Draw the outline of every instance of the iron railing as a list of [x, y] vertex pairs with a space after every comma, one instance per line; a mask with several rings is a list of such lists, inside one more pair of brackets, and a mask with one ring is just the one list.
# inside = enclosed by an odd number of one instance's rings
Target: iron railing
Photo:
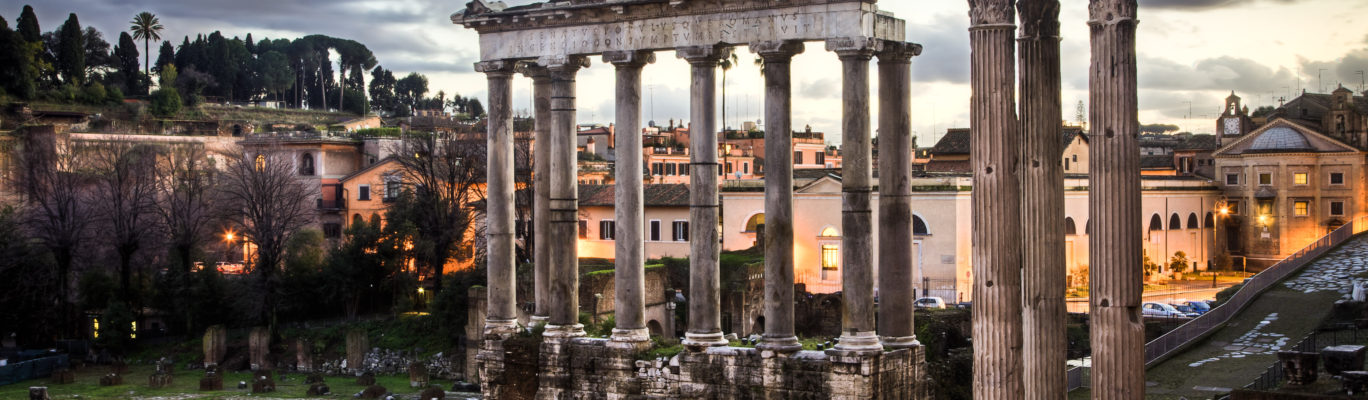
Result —
[[[1288, 351], [1311, 352], [1318, 352], [1325, 347], [1343, 344], [1353, 344], [1360, 343], [1360, 338], [1368, 338], [1368, 333], [1357, 328], [1326, 331], [1313, 331], [1297, 344], [1287, 349]], [[1261, 375], [1250, 383], [1244, 386], [1245, 389], [1264, 391], [1278, 388], [1287, 377], [1280, 361], [1274, 361]]]
[[1175, 354], [1197, 340], [1206, 336], [1222, 326], [1247, 306], [1264, 291], [1302, 269], [1307, 264], [1343, 242], [1368, 229], [1368, 216], [1364, 216], [1340, 227], [1245, 281], [1242, 287], [1228, 300], [1206, 313], [1147, 343], [1145, 347], [1146, 368], [1151, 367]]
[[1076, 366], [1066, 370], [1067, 384], [1066, 391], [1070, 392], [1077, 389], [1085, 387], [1090, 387], [1090, 367]]

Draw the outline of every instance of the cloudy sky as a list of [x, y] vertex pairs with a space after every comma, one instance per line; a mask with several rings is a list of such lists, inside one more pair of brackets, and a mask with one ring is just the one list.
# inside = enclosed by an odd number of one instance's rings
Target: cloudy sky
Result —
[[[1195, 132], [1211, 132], [1223, 98], [1233, 90], [1253, 108], [1299, 93], [1299, 89], [1327, 91], [1340, 84], [1360, 92], [1361, 71], [1368, 70], [1368, 26], [1352, 16], [1368, 15], [1368, 0], [1140, 0], [1139, 73], [1141, 119], [1143, 123], [1172, 123]], [[146, 10], [158, 14], [167, 29], [163, 35], [177, 45], [183, 36], [220, 30], [227, 36], [296, 37], [315, 33], [355, 39], [371, 47], [384, 67], [400, 73], [415, 71], [430, 76], [432, 90], [484, 98], [485, 79], [471, 70], [478, 53], [476, 33], [450, 23], [449, 15], [463, 7], [463, 0], [30, 0], [45, 31], [57, 28], [71, 11], [77, 13], [83, 25], [94, 25], [113, 43], [135, 13]], [[952, 0], [881, 0], [878, 6], [908, 21], [908, 40], [925, 45], [923, 55], [913, 61], [913, 127], [923, 147], [931, 144], [949, 127], [968, 127], [969, 63], [967, 2]], [[809, 43], [807, 52], [795, 58], [795, 127], [809, 125], [839, 142], [839, 61], [819, 43]], [[667, 51], [644, 72], [643, 116], [661, 123], [688, 118], [688, 65]], [[1061, 18], [1063, 26], [1064, 119], [1073, 120], [1077, 103], [1087, 99], [1088, 38], [1086, 0], [1065, 0]], [[742, 66], [728, 73], [726, 121], [730, 127], [762, 115], [762, 81], [750, 51], [741, 48]], [[599, 62], [580, 73], [580, 122], [610, 122], [613, 116], [612, 91], [597, 88], [612, 88], [613, 68]], [[515, 109], [529, 110], [530, 81], [519, 79], [515, 86]], [[0, 0], [0, 14], [14, 23], [25, 0]], [[510, 0], [509, 5], [527, 4], [533, 0]]]

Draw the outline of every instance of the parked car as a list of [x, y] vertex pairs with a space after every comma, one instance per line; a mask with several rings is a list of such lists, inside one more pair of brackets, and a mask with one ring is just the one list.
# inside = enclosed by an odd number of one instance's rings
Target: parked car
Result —
[[1211, 308], [1209, 303], [1206, 301], [1187, 301], [1186, 304], [1192, 307], [1197, 314], [1200, 315], [1204, 314], [1210, 311]]
[[1185, 302], [1177, 302], [1179, 303], [1169, 304], [1184, 315], [1182, 316], [1194, 318], [1200, 315], [1195, 309], [1195, 308]]
[[920, 309], [947, 309], [945, 300], [940, 297], [923, 297], [918, 299], [914, 303], [914, 307]]
[[1152, 302], [1145, 302], [1142, 306], [1142, 314], [1146, 317], [1186, 317], [1186, 315], [1172, 306], [1167, 304]]

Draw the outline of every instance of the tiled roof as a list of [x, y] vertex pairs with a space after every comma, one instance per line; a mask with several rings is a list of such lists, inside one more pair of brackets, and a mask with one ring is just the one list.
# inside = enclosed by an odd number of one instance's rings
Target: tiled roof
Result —
[[1082, 128], [1074, 126], [1063, 126], [1061, 132], [1062, 146], [1067, 147], [1073, 141], [1075, 137], [1082, 135], [1083, 140], [1087, 142], [1087, 136], [1083, 134]]
[[[687, 184], [648, 184], [643, 186], [644, 206], [653, 207], [688, 207], [690, 192]], [[615, 206], [615, 185], [579, 185], [579, 203], [580, 207], [593, 206]]]
[[970, 130], [966, 128], [948, 129], [946, 133], [931, 150], [932, 155], [947, 155], [970, 154]]
[[1213, 150], [1218, 147], [1215, 135], [1205, 134], [1193, 135], [1186, 140], [1178, 144], [1175, 150]]
[[1141, 169], [1173, 169], [1174, 167], [1172, 156], [1164, 155], [1160, 156], [1142, 156], [1140, 160], [1140, 165]]

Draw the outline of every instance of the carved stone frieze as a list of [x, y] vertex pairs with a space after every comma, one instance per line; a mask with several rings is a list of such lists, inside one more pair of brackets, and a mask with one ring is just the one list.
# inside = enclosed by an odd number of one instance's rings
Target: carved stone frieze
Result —
[[1015, 19], [1014, 0], [968, 0], [970, 8], [969, 14], [971, 26], [988, 25], [996, 25], [1013, 24]]
[[638, 66], [655, 63], [656, 59], [654, 52], [648, 51], [612, 51], [603, 53], [602, 59], [606, 63], [611, 63], [615, 65], [628, 66]]
[[1059, 20], [1060, 6], [1060, 0], [1019, 0], [1017, 6], [1020, 22], [1020, 37], [1025, 38], [1048, 37], [1058, 37], [1060, 28]]

